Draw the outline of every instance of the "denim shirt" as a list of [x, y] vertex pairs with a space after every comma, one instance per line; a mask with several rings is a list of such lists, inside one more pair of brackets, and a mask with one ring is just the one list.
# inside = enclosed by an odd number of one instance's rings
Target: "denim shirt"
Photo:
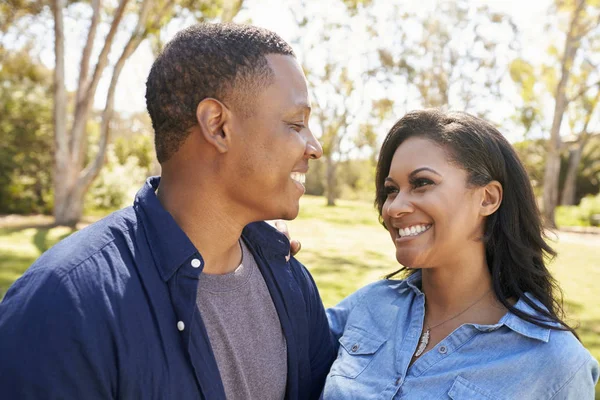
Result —
[[[361, 289], [327, 311], [331, 329], [339, 342], [338, 357], [328, 374], [323, 395], [324, 399], [572, 399], [594, 399], [594, 386], [598, 379], [598, 363], [571, 333], [539, 327], [523, 320], [510, 312], [504, 315], [498, 323], [493, 325], [464, 324], [430, 350], [422, 355], [409, 367], [410, 362], [419, 342], [424, 320], [424, 296], [418, 286], [422, 275], [419, 271], [405, 280], [382, 280]], [[515, 307], [530, 314], [534, 311], [520, 299]]]
[[[155, 194], [160, 178], [149, 179], [137, 195], [133, 206], [117, 212], [67, 238], [43, 254], [9, 290], [0, 306], [0, 398], [7, 399], [226, 399], [223, 386], [205, 327], [196, 304], [198, 280], [204, 265], [202, 256], [168, 212], [163, 209]], [[242, 237], [255, 258], [272, 298], [287, 344], [287, 378], [286, 399], [316, 399], [321, 392], [326, 374], [335, 357], [335, 347], [317, 289], [308, 271], [293, 258], [288, 261], [289, 241], [265, 222], [251, 224], [244, 229]]]

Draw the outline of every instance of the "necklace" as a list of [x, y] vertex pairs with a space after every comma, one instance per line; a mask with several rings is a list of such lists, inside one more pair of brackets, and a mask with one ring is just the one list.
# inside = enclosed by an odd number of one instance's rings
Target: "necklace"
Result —
[[430, 336], [430, 331], [435, 328], [458, 317], [463, 314], [482, 300], [491, 290], [491, 289], [486, 292], [476, 301], [465, 309], [459, 313], [433, 326], [428, 326], [424, 333], [421, 335], [419, 345], [414, 355], [415, 357], [419, 357], [423, 353], [429, 342]]

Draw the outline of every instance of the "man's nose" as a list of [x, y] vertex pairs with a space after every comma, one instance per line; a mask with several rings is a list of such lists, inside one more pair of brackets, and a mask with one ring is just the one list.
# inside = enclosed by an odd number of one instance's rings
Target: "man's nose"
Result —
[[315, 136], [310, 129], [307, 129], [307, 139], [306, 143], [305, 154], [311, 159], [317, 159], [323, 156], [323, 150], [321, 145]]

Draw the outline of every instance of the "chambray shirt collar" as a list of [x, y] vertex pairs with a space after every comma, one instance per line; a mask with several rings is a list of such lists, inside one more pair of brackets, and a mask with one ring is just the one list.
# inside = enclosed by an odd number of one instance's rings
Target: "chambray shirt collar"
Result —
[[[143, 224], [152, 254], [162, 279], [168, 281], [183, 264], [188, 265], [191, 258], [198, 258], [203, 266], [204, 262], [201, 255], [182, 229], [178, 225], [169, 212], [163, 208], [156, 195], [156, 191], [160, 182], [160, 176], [155, 176], [147, 179], [145, 183], [135, 196], [134, 208], [142, 217]], [[289, 254], [290, 244], [287, 238], [274, 228], [265, 229], [266, 222], [254, 222], [244, 228], [242, 235], [248, 244], [255, 248], [254, 243], [264, 250], [264, 255], [271, 257], [284, 257]], [[199, 272], [203, 268], [197, 268]]]
[[[517, 333], [529, 338], [536, 339], [544, 342], [548, 342], [550, 335], [550, 329], [541, 327], [522, 319], [511, 312], [507, 312], [500, 320], [497, 324], [491, 325], [473, 325], [478, 329], [482, 331], [491, 331], [497, 329], [502, 326], [505, 326]], [[420, 286], [422, 272], [419, 270], [414, 273], [399, 283], [398, 288], [399, 293], [408, 290], [414, 291], [417, 295], [422, 294]], [[530, 315], [541, 317], [541, 315], [528, 305], [522, 297], [515, 305], [515, 308]], [[538, 300], [528, 293], [525, 293], [525, 296], [539, 306], [545, 308]], [[552, 322], [547, 322], [552, 325], [558, 325]]]

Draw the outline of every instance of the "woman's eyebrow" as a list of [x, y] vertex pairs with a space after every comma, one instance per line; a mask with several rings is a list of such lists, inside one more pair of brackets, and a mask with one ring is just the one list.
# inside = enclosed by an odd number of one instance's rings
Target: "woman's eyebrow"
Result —
[[434, 170], [434, 169], [427, 167], [422, 167], [416, 169], [409, 174], [410, 179], [420, 172], [424, 171], [428, 171], [433, 173], [441, 177], [441, 174]]

